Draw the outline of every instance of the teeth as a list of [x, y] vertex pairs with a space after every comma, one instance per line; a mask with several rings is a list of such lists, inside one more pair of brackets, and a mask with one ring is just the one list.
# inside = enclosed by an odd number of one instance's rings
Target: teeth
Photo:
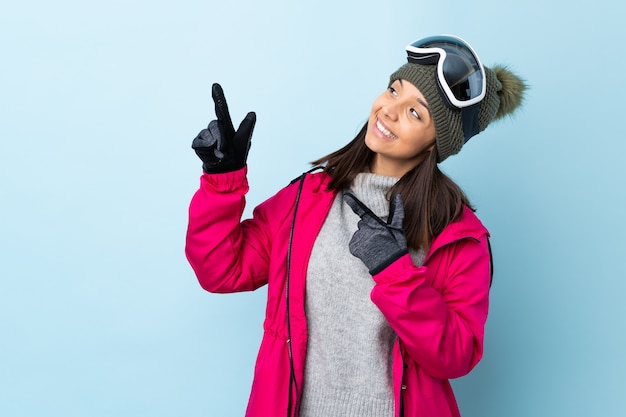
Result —
[[390, 138], [390, 139], [394, 139], [397, 137], [394, 135], [389, 131], [377, 120], [376, 123], [377, 128], [386, 136]]

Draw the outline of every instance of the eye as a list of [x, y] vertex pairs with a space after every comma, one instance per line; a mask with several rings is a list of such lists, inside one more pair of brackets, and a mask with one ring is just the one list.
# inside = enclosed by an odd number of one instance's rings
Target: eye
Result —
[[417, 111], [413, 108], [409, 109], [411, 115], [417, 119], [421, 119], [421, 117]]
[[390, 87], [389, 85], [388, 90], [392, 95], [397, 96], [397, 92], [395, 88], [391, 86]]

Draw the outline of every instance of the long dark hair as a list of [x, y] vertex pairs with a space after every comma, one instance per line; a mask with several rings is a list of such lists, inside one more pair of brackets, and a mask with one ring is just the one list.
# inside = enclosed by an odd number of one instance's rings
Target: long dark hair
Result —
[[[450, 223], [457, 219], [461, 213], [464, 205], [473, 210], [468, 198], [457, 184], [440, 170], [437, 161], [437, 150], [434, 146], [427, 156], [416, 166], [401, 177], [398, 181], [389, 191], [388, 199], [399, 193], [403, 199], [405, 212], [404, 227], [409, 247], [428, 251], [432, 238], [436, 236]], [[328, 187], [331, 190], [343, 190], [349, 188], [357, 174], [368, 171], [375, 154], [365, 144], [365, 138], [367, 127], [367, 122], [354, 139], [345, 146], [338, 150], [312, 162], [313, 165], [324, 165], [324, 171], [332, 177]]]

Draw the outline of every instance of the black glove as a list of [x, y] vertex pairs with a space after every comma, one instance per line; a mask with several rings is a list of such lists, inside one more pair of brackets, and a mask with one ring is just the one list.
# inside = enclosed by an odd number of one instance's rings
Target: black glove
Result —
[[352, 193], [344, 192], [343, 199], [361, 219], [358, 223], [358, 229], [352, 237], [349, 245], [350, 253], [361, 259], [368, 269], [371, 275], [376, 275], [402, 256], [408, 253], [408, 249], [405, 234], [402, 227], [404, 215], [404, 211], [402, 199], [398, 193], [390, 203], [389, 214], [387, 223], [378, 217], [363, 203], [355, 197]]
[[217, 119], [210, 122], [207, 128], [202, 130], [192, 142], [192, 147], [203, 163], [203, 170], [208, 173], [222, 173], [235, 171], [243, 168], [246, 164], [247, 157], [251, 142], [251, 138], [257, 115], [253, 112], [248, 113], [241, 123], [237, 131], [235, 131], [228, 109], [222, 88], [216, 82], [212, 87], [212, 95], [215, 105]]

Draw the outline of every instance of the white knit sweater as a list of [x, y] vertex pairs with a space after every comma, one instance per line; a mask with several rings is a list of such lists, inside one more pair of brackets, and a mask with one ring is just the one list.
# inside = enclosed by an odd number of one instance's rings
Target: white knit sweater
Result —
[[[392, 350], [395, 334], [382, 314], [369, 298], [374, 282], [362, 261], [350, 254], [348, 244], [357, 227], [358, 217], [343, 201], [342, 193], [338, 193], [314, 245], [308, 267], [305, 306], [307, 318], [308, 338], [306, 362], [300, 413], [300, 417], [390, 417], [394, 415], [392, 372]], [[383, 219], [387, 219], [389, 206], [386, 193], [398, 179], [369, 173], [362, 173], [357, 176], [350, 190], [377, 215]], [[422, 264], [423, 254], [412, 254], [415, 263]]]

